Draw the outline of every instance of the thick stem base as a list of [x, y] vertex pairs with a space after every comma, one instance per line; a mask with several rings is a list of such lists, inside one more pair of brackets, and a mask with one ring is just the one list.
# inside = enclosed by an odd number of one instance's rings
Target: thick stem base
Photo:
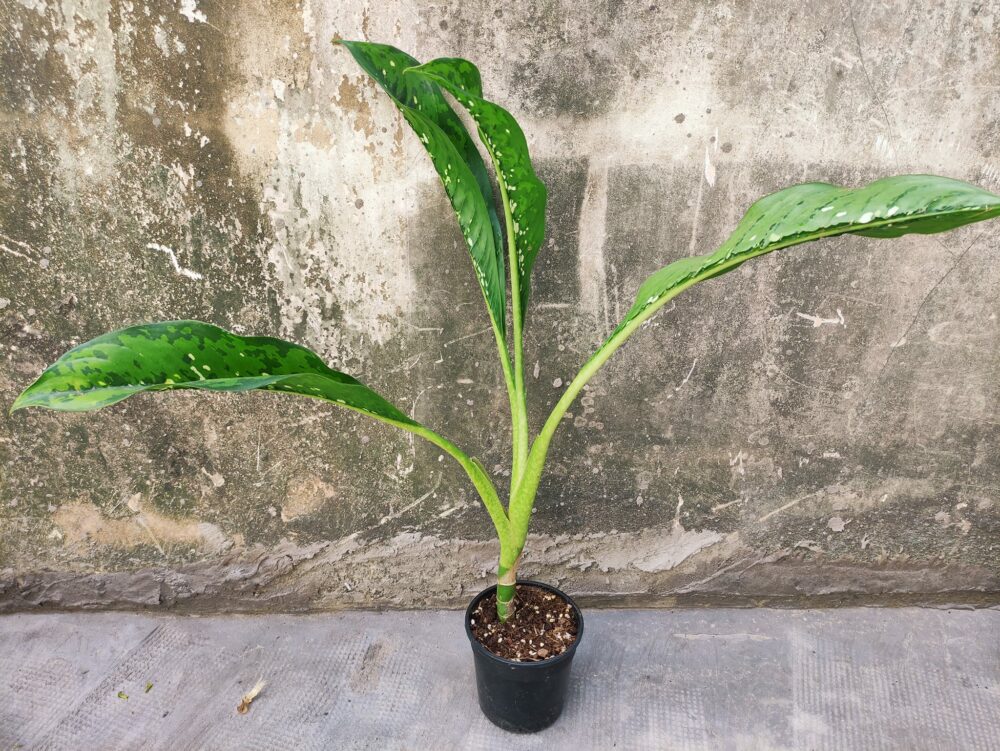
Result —
[[502, 552], [498, 570], [497, 599], [497, 613], [501, 622], [505, 622], [514, 614], [516, 607], [515, 597], [516, 593], [517, 569], [520, 558], [520, 553], [515, 557], [512, 563], [505, 565], [505, 557]]

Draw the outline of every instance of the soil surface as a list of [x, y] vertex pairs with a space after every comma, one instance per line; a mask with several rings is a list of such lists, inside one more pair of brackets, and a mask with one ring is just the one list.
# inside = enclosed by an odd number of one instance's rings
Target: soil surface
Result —
[[558, 656], [576, 641], [577, 625], [574, 609], [565, 599], [549, 591], [528, 585], [517, 585], [515, 599], [516, 609], [514, 615], [505, 623], [500, 623], [496, 610], [496, 592], [482, 599], [469, 620], [473, 634], [479, 642], [494, 654], [506, 659], [522, 662], [535, 662]]

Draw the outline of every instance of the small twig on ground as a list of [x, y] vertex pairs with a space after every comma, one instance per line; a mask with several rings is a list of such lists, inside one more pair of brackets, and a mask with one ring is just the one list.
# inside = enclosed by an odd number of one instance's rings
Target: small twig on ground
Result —
[[251, 704], [263, 690], [266, 684], [266, 682], [261, 678], [248, 693], [243, 696], [237, 708], [237, 712], [241, 714], [246, 714], [249, 710]]

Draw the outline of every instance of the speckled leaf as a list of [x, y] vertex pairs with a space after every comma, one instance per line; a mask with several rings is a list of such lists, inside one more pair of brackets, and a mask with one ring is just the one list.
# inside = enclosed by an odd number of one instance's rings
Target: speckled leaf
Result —
[[323, 399], [403, 427], [419, 425], [383, 398], [353, 378], [328, 367], [315, 353], [298, 345], [271, 337], [243, 337], [199, 321], [172, 321], [130, 327], [97, 337], [66, 352], [15, 400], [12, 411], [30, 406], [74, 412], [100, 409], [140, 392], [185, 389], [237, 392], [257, 389], [278, 391]]
[[526, 310], [530, 292], [530, 275], [536, 256], [544, 238], [547, 189], [534, 172], [523, 131], [511, 114], [501, 107], [483, 98], [480, 72], [472, 62], [457, 58], [439, 58], [410, 70], [445, 89], [468, 111], [478, 125], [480, 138], [494, 162], [498, 180], [510, 203], [519, 279], [521, 310]]
[[759, 255], [822, 238], [849, 233], [878, 238], [898, 237], [908, 233], [929, 234], [1000, 216], [1000, 197], [965, 182], [931, 175], [904, 175], [879, 180], [861, 188], [851, 189], [823, 183], [812, 183], [793, 186], [764, 197], [751, 206], [732, 235], [712, 254], [681, 259], [654, 273], [640, 287], [636, 302], [614, 333], [618, 332], [678, 287], [720, 275]]
[[493, 324], [503, 339], [505, 335], [506, 281], [499, 221], [495, 210], [493, 192], [483, 160], [464, 125], [449, 105], [438, 86], [425, 78], [404, 72], [420, 63], [409, 55], [391, 46], [357, 41], [340, 41], [359, 64], [391, 98], [420, 139], [430, 156], [455, 212], [467, 243], [478, 280], [484, 294]]

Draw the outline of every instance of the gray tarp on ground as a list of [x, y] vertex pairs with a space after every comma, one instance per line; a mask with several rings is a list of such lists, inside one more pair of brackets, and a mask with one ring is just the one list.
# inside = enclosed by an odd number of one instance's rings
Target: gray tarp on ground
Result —
[[[0, 617], [0, 747], [43, 749], [364, 749], [669, 749], [938, 749], [1000, 749], [1000, 610], [858, 609], [829, 610], [589, 610], [566, 713], [553, 728], [532, 737], [511, 737], [486, 722], [476, 706], [471, 657], [457, 612], [441, 611], [245, 617], [154, 617], [113, 613], [18, 615]], [[245, 716], [234, 711], [241, 696], [262, 676], [268, 685]]]

